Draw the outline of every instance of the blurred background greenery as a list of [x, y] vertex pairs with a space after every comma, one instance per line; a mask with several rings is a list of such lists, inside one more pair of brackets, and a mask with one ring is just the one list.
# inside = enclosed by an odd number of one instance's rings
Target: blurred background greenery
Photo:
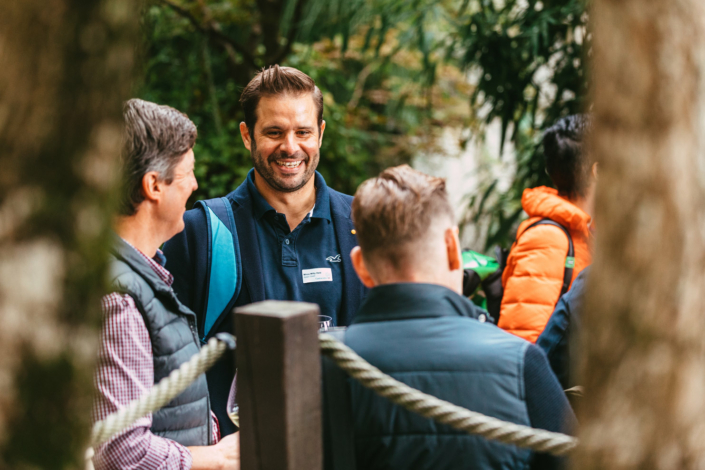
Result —
[[[523, 188], [551, 183], [544, 171], [539, 143], [542, 131], [560, 117], [583, 110], [587, 91], [585, 61], [590, 52], [585, 0], [240, 0], [151, 0], [143, 13], [143, 80], [137, 94], [144, 99], [170, 105], [187, 113], [200, 129], [196, 150], [199, 188], [194, 198], [218, 197], [232, 191], [242, 181], [251, 166], [249, 154], [242, 144], [238, 126], [243, 117], [238, 101], [241, 90], [259, 69], [276, 63], [296, 67], [311, 75], [323, 92], [327, 125], [318, 169], [331, 187], [352, 195], [359, 183], [390, 165], [411, 162], [419, 156], [441, 151], [444, 128], [463, 129], [460, 148], [481, 143], [490, 124], [499, 124], [499, 147], [486, 158], [515, 160], [509, 183], [502, 185], [491, 172], [479, 175], [478, 183], [468, 187], [461, 211], [463, 226], [483, 227], [472, 248], [485, 252], [495, 244], [510, 245], [515, 227], [522, 216], [520, 201]], [[510, 143], [510, 153], [502, 150]]]

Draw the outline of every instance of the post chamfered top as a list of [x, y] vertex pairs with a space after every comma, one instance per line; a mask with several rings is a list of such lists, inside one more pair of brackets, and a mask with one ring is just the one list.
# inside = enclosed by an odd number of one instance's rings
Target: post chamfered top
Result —
[[235, 309], [236, 314], [267, 316], [283, 318], [307, 314], [313, 311], [320, 312], [319, 305], [312, 303], [289, 301], [266, 300], [240, 307]]

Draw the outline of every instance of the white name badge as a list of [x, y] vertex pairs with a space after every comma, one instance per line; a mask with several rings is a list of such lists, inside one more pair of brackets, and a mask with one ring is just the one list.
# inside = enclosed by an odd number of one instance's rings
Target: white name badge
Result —
[[310, 269], [302, 270], [303, 282], [304, 284], [308, 283], [319, 282], [329, 282], [333, 280], [332, 272], [331, 268], [316, 268], [314, 269]]

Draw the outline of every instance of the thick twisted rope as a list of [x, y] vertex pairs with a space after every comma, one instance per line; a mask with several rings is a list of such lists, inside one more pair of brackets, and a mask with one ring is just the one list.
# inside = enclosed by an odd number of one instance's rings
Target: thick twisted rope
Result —
[[190, 360], [174, 371], [151, 389], [149, 393], [134, 401], [124, 408], [110, 415], [103, 420], [95, 423], [93, 427], [91, 443], [95, 447], [130, 427], [137, 420], [151, 413], [160, 409], [181, 393], [202, 374], [210, 368], [223, 354], [226, 350], [235, 348], [235, 337], [226, 333], [220, 333], [212, 338]]
[[392, 378], [367, 362], [351, 349], [328, 334], [319, 334], [319, 340], [322, 353], [332, 358], [340, 368], [369, 389], [412, 412], [462, 431], [507, 444], [555, 455], [563, 455], [574, 449], [578, 442], [574, 437], [507, 422], [468, 410], [414, 389]]

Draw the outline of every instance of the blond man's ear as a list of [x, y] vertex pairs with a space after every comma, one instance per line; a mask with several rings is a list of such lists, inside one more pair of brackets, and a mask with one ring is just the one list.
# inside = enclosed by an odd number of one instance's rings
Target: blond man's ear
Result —
[[451, 272], [462, 268], [462, 256], [460, 251], [459, 232], [458, 226], [446, 229], [444, 236], [449, 266], [448, 267]]
[[352, 250], [350, 254], [351, 259], [354, 269], [361, 281], [364, 286], [371, 289], [377, 285], [377, 283], [370, 274], [364, 261], [360, 247], [356, 245]]

